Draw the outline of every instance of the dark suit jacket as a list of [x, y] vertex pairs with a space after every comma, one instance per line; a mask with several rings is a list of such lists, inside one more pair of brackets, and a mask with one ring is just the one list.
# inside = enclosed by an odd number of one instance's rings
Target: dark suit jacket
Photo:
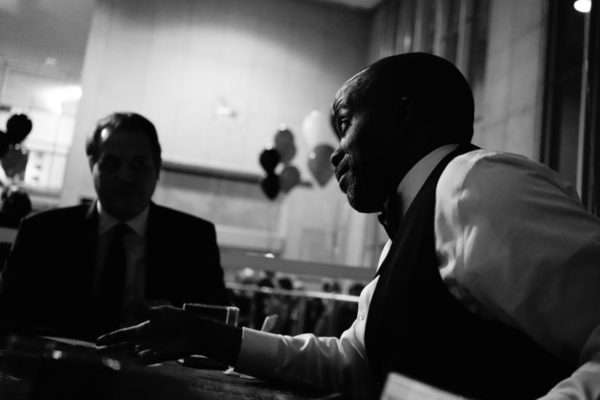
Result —
[[[90, 339], [107, 329], [98, 325], [98, 315], [94, 315], [95, 303], [92, 294], [92, 283], [96, 252], [98, 214], [94, 203], [46, 211], [24, 218], [3, 272], [3, 287], [0, 296], [0, 321], [19, 326], [36, 326], [51, 327], [49, 333]], [[166, 300], [178, 307], [184, 302], [194, 302], [214, 304], [228, 304], [214, 225], [202, 219], [152, 203], [149, 208], [146, 243], [146, 300]]]

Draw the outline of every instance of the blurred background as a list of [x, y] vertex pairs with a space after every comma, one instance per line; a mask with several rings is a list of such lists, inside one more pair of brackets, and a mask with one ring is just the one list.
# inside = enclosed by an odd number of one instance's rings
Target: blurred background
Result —
[[[345, 202], [326, 159], [337, 142], [328, 124], [329, 106], [339, 85], [366, 65], [382, 57], [409, 51], [432, 52], [454, 61], [471, 83], [476, 99], [475, 145], [518, 153], [546, 163], [576, 184], [587, 208], [596, 213], [595, 169], [596, 159], [597, 59], [598, 16], [588, 0], [543, 0], [0, 0], [0, 131], [14, 114], [25, 114], [32, 122], [32, 130], [22, 144], [27, 162], [5, 185], [29, 194], [33, 211], [73, 204], [93, 198], [93, 188], [84, 151], [85, 138], [97, 119], [113, 111], [135, 111], [155, 122], [163, 147], [164, 164], [154, 201], [214, 221], [229, 286], [249, 325], [260, 324], [262, 314], [279, 313], [280, 332], [339, 328], [347, 305], [355, 305], [357, 290], [371, 278], [386, 237], [375, 216], [355, 213]], [[278, 146], [284, 135], [288, 145], [285, 160], [277, 160], [272, 173], [279, 186], [265, 181], [267, 151]]]

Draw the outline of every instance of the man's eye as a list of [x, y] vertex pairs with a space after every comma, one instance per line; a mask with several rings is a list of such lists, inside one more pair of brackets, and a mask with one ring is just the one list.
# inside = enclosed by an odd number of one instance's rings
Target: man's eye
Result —
[[343, 134], [346, 130], [350, 124], [350, 119], [348, 118], [340, 118], [338, 121], [338, 127], [341, 134], [343, 135]]

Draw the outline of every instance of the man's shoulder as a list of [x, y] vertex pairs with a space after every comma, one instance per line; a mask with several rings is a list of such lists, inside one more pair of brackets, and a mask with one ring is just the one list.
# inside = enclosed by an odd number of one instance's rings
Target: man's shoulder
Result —
[[529, 158], [523, 155], [504, 151], [495, 151], [483, 149], [478, 149], [455, 157], [447, 166], [441, 178], [442, 180], [450, 178], [455, 181], [460, 182], [475, 176], [494, 176], [498, 178], [505, 176], [517, 176], [530, 171], [535, 171], [540, 174], [545, 175], [553, 179], [560, 179], [557, 173], [545, 165]]
[[502, 163], [507, 163], [517, 165], [541, 165], [540, 163], [529, 158], [524, 155], [505, 151], [501, 151], [478, 148], [472, 151], [459, 155], [450, 162], [449, 166], [452, 165], [462, 164], [463, 167], [471, 168], [476, 167], [483, 163], [493, 163], [497, 164]]
[[171, 225], [179, 225], [184, 224], [187, 226], [192, 226], [198, 229], [214, 229], [214, 224], [206, 219], [178, 210], [168, 207], [156, 204], [153, 204], [151, 208], [150, 218], [155, 218], [163, 223], [167, 223]]
[[443, 172], [438, 184], [437, 191], [438, 197], [446, 193], [450, 196], [467, 190], [481, 194], [486, 193], [499, 199], [501, 193], [520, 193], [526, 189], [530, 190], [535, 187], [554, 187], [574, 198], [578, 197], [573, 184], [547, 166], [524, 155], [502, 151], [495, 151], [479, 149], [458, 156], [451, 161]]
[[23, 220], [29, 223], [43, 223], [56, 221], [64, 223], [70, 221], [84, 219], [89, 211], [90, 206], [86, 204], [81, 204], [81, 205], [53, 208], [36, 212], [28, 216]]

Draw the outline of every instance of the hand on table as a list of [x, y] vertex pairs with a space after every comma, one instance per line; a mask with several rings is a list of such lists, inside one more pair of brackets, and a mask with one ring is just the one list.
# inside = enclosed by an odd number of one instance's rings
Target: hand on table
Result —
[[142, 362], [150, 364], [185, 357], [192, 354], [202, 354], [214, 359], [232, 364], [237, 357], [241, 340], [241, 329], [228, 326], [171, 306], [158, 306], [147, 310], [147, 320], [139, 324], [114, 331], [102, 336], [97, 339], [97, 345], [113, 345], [125, 342], [133, 345]]

